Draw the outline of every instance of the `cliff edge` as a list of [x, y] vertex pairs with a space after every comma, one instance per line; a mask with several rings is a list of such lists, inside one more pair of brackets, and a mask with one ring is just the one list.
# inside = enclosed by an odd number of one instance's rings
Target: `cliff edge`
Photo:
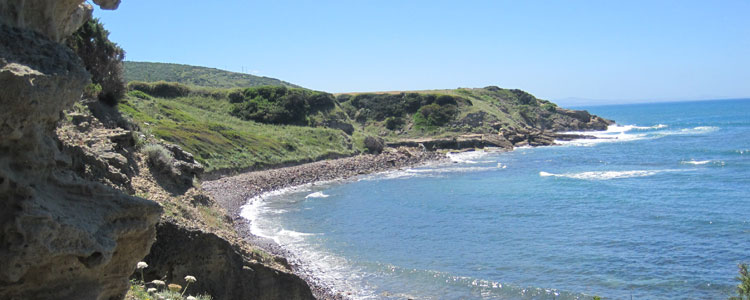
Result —
[[[71, 157], [61, 151], [55, 132], [55, 126], [63, 110], [78, 100], [90, 77], [75, 54], [59, 43], [90, 17], [92, 7], [80, 0], [52, 1], [5, 0], [0, 2], [0, 109], [0, 258], [0, 299], [117, 299], [123, 297], [128, 288], [128, 278], [141, 258], [146, 255], [156, 235], [155, 225], [162, 210], [156, 203], [128, 195], [105, 185], [84, 179], [71, 170]], [[93, 1], [106, 9], [116, 8], [120, 1]]]

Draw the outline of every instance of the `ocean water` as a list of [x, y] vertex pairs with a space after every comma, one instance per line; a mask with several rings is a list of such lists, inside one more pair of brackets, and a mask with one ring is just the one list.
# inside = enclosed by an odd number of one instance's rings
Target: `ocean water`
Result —
[[252, 232], [275, 240], [295, 254], [293, 259], [337, 290], [360, 299], [590, 299], [594, 294], [609, 299], [725, 299], [734, 292], [737, 263], [750, 261], [750, 100], [736, 100], [590, 107], [590, 112], [618, 121], [605, 132], [594, 133], [601, 139], [567, 142], [560, 146], [517, 149], [511, 152], [472, 152], [451, 156], [453, 162], [364, 176], [354, 180], [305, 186], [252, 199], [242, 213], [252, 220]]

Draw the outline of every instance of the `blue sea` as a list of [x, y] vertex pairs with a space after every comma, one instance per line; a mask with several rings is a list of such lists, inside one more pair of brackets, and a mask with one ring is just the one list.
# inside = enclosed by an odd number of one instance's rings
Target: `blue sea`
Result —
[[618, 122], [605, 132], [592, 133], [600, 139], [566, 142], [559, 146], [520, 148], [510, 152], [479, 151], [450, 155], [451, 162], [364, 176], [352, 180], [303, 186], [251, 199], [242, 214], [252, 220], [252, 232], [273, 239], [293, 253], [293, 259], [322, 281], [355, 299], [591, 299], [595, 295], [608, 299], [725, 299], [735, 292], [738, 262], [750, 262], [750, 100], [710, 101], [587, 107], [590, 112]]

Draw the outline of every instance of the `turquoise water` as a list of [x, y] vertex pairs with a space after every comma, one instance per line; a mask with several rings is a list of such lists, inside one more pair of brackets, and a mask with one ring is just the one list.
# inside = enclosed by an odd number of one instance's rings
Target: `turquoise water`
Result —
[[451, 163], [371, 175], [352, 181], [307, 186], [252, 200], [243, 213], [253, 220], [252, 231], [274, 239], [295, 254], [294, 259], [337, 289], [363, 299], [589, 299], [593, 295], [614, 299], [715, 299], [726, 299], [734, 290], [738, 262], [750, 262], [750, 100], [590, 107], [591, 112], [618, 122], [607, 131], [596, 134], [604, 139], [571, 142], [561, 146], [518, 149], [507, 153], [475, 152], [454, 156]]

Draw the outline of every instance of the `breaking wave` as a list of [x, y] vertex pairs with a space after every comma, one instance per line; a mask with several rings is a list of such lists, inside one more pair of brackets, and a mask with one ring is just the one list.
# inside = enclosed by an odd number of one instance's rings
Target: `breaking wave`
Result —
[[663, 170], [638, 170], [616, 171], [592, 171], [576, 173], [566, 173], [556, 174], [542, 171], [538, 173], [542, 177], [561, 177], [585, 180], [605, 180], [629, 178], [650, 176], [662, 173], [683, 171], [685, 170], [668, 169]]
[[330, 196], [321, 192], [315, 192], [310, 194], [309, 193], [306, 197], [305, 195], [306, 200], [308, 198], [326, 198]]
[[583, 146], [591, 146], [603, 143], [621, 142], [625, 142], [648, 139], [653, 139], [673, 135], [695, 135], [711, 133], [719, 130], [719, 127], [713, 126], [701, 126], [672, 130], [664, 130], [670, 126], [663, 124], [659, 124], [651, 126], [621, 125], [615, 124], [610, 126], [604, 131], [586, 131], [564, 132], [567, 134], [576, 134], [594, 137], [586, 139], [577, 139], [569, 141], [563, 141], [559, 140], [555, 142], [560, 145]]

